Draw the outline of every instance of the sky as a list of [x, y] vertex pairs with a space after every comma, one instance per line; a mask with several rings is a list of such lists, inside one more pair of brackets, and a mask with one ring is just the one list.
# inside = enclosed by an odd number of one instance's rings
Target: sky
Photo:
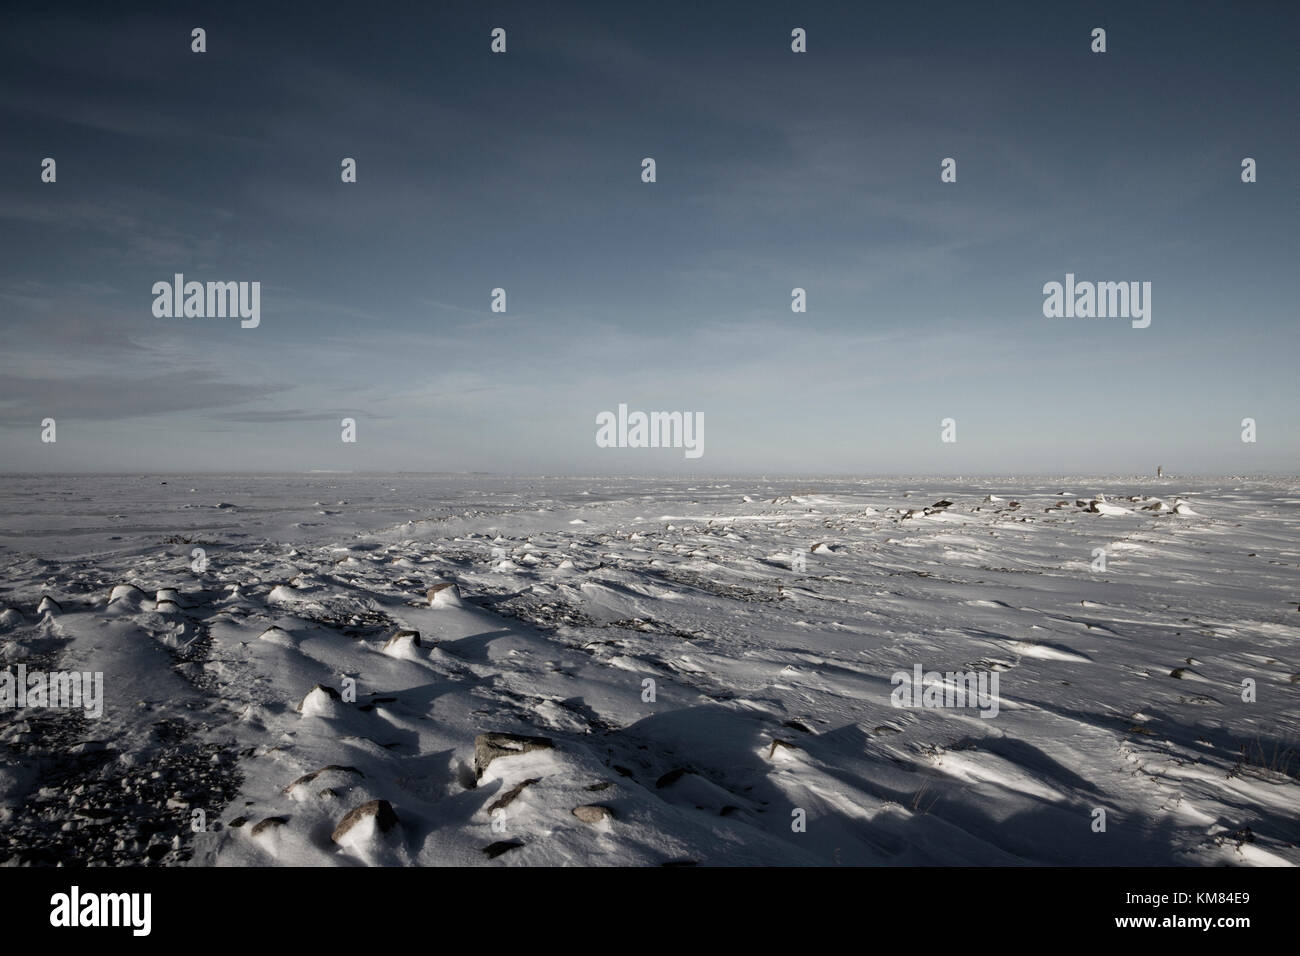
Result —
[[[1299, 68], [1294, 51], [1300, 8], [1290, 3], [531, 3], [33, 5], [7, 12], [0, 57], [0, 472], [410, 470], [553, 474], [1135, 474], [1300, 473], [1296, 271]], [[219, 317], [155, 317], [152, 287], [180, 272], [187, 280], [260, 282], [260, 325]], [[1151, 320], [1045, 317], [1043, 285], [1076, 280], [1151, 282]], [[619, 407], [702, 415], [704, 449], [598, 447], [596, 416]], [[1257, 160], [1257, 182], [1241, 182], [1242, 158]], [[342, 158], [357, 160], [356, 183], [341, 182]], [[793, 28], [806, 29], [807, 53], [791, 52]], [[957, 182], [941, 182], [941, 160], [955, 158]], [[1106, 29], [1106, 53], [1091, 52], [1093, 28]], [[791, 311], [793, 288], [806, 289], [807, 312]], [[206, 53], [191, 52], [193, 28], [206, 30]], [[41, 182], [43, 158], [56, 159], [56, 182]], [[492, 289], [506, 289], [506, 312], [492, 312]], [[506, 53], [490, 51], [496, 27], [506, 30]], [[643, 158], [655, 159], [656, 182], [642, 182]], [[1242, 419], [1255, 419], [1256, 441], [1242, 442]], [[342, 441], [342, 418], [355, 419], [355, 442]], [[56, 420], [56, 442], [41, 441], [44, 419]]]

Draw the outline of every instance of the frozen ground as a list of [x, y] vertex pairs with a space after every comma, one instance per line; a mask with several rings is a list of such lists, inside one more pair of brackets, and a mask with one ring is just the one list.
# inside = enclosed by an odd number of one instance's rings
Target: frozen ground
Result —
[[[0, 667], [104, 673], [104, 716], [37, 708], [0, 712], [0, 862], [263, 864], [1294, 864], [1300, 862], [1300, 482], [1291, 479], [661, 480], [316, 475], [310, 476], [0, 477]], [[892, 707], [892, 673], [922, 669], [998, 674], [997, 717], [969, 709]], [[474, 739], [492, 731], [548, 738], [550, 746], [495, 758]]]

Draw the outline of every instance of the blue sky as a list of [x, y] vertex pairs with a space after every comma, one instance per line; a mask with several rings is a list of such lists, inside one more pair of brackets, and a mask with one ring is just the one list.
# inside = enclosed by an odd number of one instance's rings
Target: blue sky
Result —
[[[1300, 471], [1295, 317], [1297, 94], [1294, 5], [1175, 3], [876, 5], [625, 4], [372, 5], [292, 11], [249, 4], [138, 6], [127, 16], [67, 5], [15, 13], [0, 43], [0, 244], [0, 470], [477, 470], [522, 473], [919, 473], [1282, 472]], [[180, 271], [189, 279], [261, 281], [261, 326], [243, 330], [236, 319], [155, 319], [151, 285]], [[1122, 319], [1045, 319], [1041, 286], [1070, 272], [1082, 280], [1152, 282], [1152, 326], [1138, 330]], [[617, 406], [704, 414], [705, 456], [689, 462], [678, 449], [598, 449], [594, 416]], [[790, 29], [808, 30], [808, 54], [790, 53]], [[339, 182], [342, 157], [358, 159], [358, 183]], [[940, 159], [957, 158], [958, 183], [940, 183]], [[1107, 28], [1108, 53], [1089, 52], [1092, 27]], [[1259, 182], [1240, 183], [1242, 157], [1259, 161]], [[505, 27], [509, 52], [492, 56], [489, 32]], [[192, 27], [207, 29], [208, 53], [190, 53]], [[340, 418], [357, 419], [357, 443], [340, 442]], [[808, 313], [789, 311], [794, 286], [808, 290]], [[57, 159], [58, 182], [40, 183], [40, 160]], [[489, 311], [492, 288], [507, 289], [508, 313]], [[1257, 419], [1258, 442], [1240, 442], [1241, 418]], [[40, 442], [42, 418], [57, 419], [58, 443]], [[939, 442], [942, 418], [956, 418], [958, 442]], [[656, 158], [658, 182], [640, 182], [642, 157]]]

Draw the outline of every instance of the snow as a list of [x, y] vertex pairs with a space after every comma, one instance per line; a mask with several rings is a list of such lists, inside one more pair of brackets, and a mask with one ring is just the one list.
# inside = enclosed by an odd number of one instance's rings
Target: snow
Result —
[[[299, 476], [94, 477], [8, 477], [0, 488], [0, 665], [104, 673], [104, 716], [23, 709], [0, 721], [0, 859], [248, 865], [881, 864], [1300, 864], [1296, 743], [1300, 733], [1300, 483], [1292, 479], [874, 479], [738, 480], [547, 479], [329, 475]], [[970, 709], [893, 707], [891, 674], [923, 670], [997, 674], [997, 716]], [[549, 740], [531, 750], [488, 733]], [[190, 809], [204, 809], [209, 827], [193, 833]], [[1095, 548], [1107, 551], [1105, 571], [1092, 570]]]

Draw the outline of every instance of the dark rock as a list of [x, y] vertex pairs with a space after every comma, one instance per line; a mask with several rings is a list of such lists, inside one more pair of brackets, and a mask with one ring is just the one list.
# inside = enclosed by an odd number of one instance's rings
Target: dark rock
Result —
[[251, 835], [255, 837], [272, 828], [282, 826], [288, 823], [290, 818], [286, 816], [267, 817], [254, 825], [250, 831]]
[[487, 807], [489, 812], [504, 808], [514, 801], [522, 792], [526, 788], [534, 783], [539, 782], [540, 778], [530, 778], [523, 781], [504, 794]]
[[379, 833], [387, 833], [397, 827], [399, 821], [390, 803], [386, 800], [377, 799], [368, 802], [348, 812], [340, 822], [331, 835], [331, 839], [337, 843], [353, 827], [368, 818], [374, 818]]
[[523, 846], [523, 842], [511, 840], [512, 841], [497, 841], [483, 848], [482, 851], [489, 859], [493, 859], [513, 849]]

